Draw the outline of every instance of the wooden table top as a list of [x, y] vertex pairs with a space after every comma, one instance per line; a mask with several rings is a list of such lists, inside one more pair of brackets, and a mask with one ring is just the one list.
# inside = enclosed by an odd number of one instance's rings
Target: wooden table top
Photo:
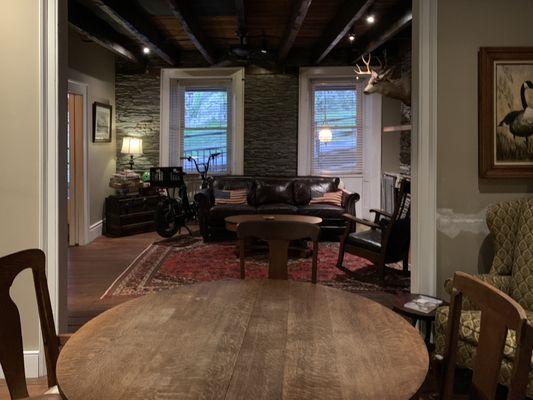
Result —
[[409, 399], [422, 385], [428, 369], [428, 354], [420, 334], [401, 317], [377, 303], [357, 295], [321, 285], [281, 280], [245, 280], [202, 283], [145, 296], [122, 304], [96, 317], [73, 335], [61, 352], [58, 362], [57, 373], [60, 390], [67, 400], [224, 399]]
[[226, 217], [225, 221], [227, 229], [232, 230], [236, 230], [237, 226], [242, 222], [255, 221], [268, 221], [272, 220], [276, 221], [293, 222], [304, 222], [313, 224], [317, 225], [322, 222], [322, 218], [318, 217], [310, 216], [299, 215], [267, 214], [250, 214], [248, 215], [239, 215]]

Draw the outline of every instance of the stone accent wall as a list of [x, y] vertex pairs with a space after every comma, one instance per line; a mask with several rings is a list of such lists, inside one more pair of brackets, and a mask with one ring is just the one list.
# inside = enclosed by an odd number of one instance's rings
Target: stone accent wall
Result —
[[121, 171], [128, 166], [129, 156], [121, 154], [122, 138], [126, 136], [135, 136], [142, 137], [144, 154], [135, 158], [134, 170], [143, 171], [159, 164], [160, 105], [160, 77], [159, 72], [152, 72], [147, 74], [131, 74], [117, 73], [115, 80], [116, 111], [117, 159], [117, 171]]
[[274, 75], [246, 75], [245, 89], [244, 130], [244, 173], [252, 175], [275, 176], [288, 175], [297, 175], [298, 127], [298, 113], [299, 81], [297, 76], [277, 74]]

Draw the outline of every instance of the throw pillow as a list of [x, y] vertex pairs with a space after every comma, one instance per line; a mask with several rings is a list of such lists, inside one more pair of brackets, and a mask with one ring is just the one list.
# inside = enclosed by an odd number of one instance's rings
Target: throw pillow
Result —
[[225, 190], [219, 190], [215, 189], [214, 192], [215, 201], [215, 205], [242, 205], [247, 204], [247, 189]]
[[328, 204], [337, 206], [341, 208], [343, 195], [343, 190], [338, 190], [331, 192], [326, 192], [320, 195], [312, 193], [312, 197], [309, 204]]

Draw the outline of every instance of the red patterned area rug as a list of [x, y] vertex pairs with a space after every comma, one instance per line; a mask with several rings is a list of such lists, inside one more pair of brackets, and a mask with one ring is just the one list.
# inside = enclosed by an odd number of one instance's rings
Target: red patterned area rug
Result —
[[[103, 295], [101, 299], [116, 296], [136, 296], [199, 282], [232, 279], [239, 279], [240, 274], [239, 261], [234, 251], [235, 247], [234, 242], [205, 243], [198, 237], [180, 236], [175, 238], [155, 242], [142, 252], [132, 263], [115, 281]], [[362, 292], [383, 292], [395, 294], [409, 291], [410, 277], [394, 272], [388, 272], [384, 283], [380, 283], [377, 277], [376, 268], [366, 260], [349, 254], [345, 256], [344, 267], [357, 272], [361, 279], [356, 279], [347, 275], [336, 267], [339, 244], [334, 242], [321, 242], [319, 246], [318, 267], [318, 283], [357, 293]], [[248, 257], [246, 261], [246, 279], [259, 279], [267, 277], [268, 263], [268, 253]], [[290, 258], [288, 265], [289, 279], [301, 281], [311, 281], [311, 257], [307, 258]], [[392, 267], [400, 268], [394, 265], [388, 265]]]

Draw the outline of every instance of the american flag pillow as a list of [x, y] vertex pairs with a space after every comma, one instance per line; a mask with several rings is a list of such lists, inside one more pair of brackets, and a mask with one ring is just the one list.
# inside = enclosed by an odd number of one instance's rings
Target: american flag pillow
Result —
[[338, 206], [340, 207], [342, 204], [343, 190], [339, 190], [332, 192], [327, 192], [319, 194], [312, 193], [312, 199], [310, 200], [310, 204], [328, 204]]
[[236, 190], [214, 190], [215, 201], [215, 205], [238, 205], [247, 204], [247, 189], [238, 189]]

